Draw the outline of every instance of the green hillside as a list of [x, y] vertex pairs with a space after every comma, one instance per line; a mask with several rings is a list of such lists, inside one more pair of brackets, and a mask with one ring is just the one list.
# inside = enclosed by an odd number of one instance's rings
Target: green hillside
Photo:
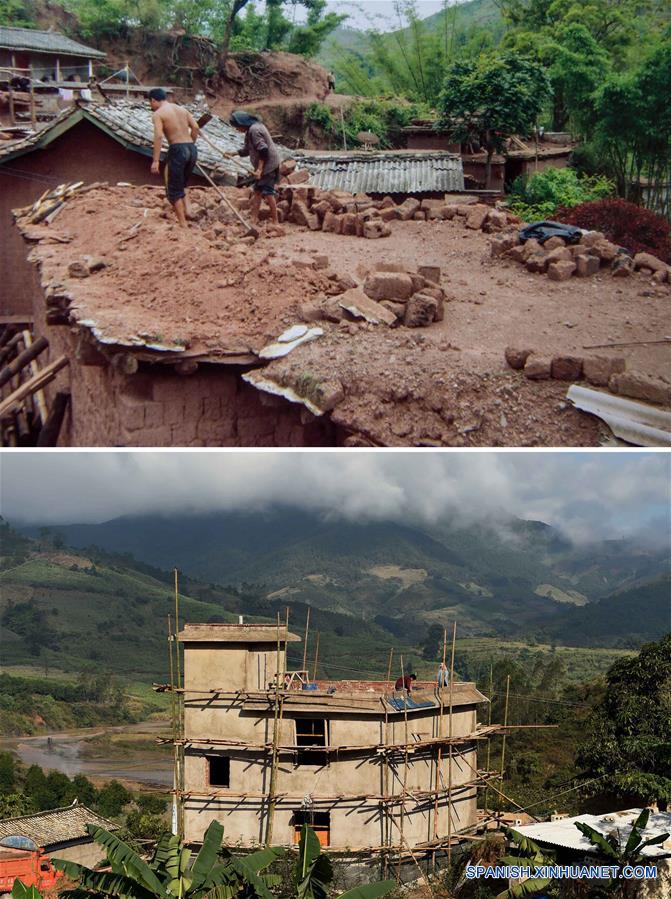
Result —
[[256, 586], [246, 592], [282, 605], [306, 605], [373, 623], [398, 639], [419, 642], [430, 624], [443, 624], [457, 619], [464, 636], [528, 636], [549, 632], [555, 620], [563, 620], [569, 606], [587, 604], [661, 576], [668, 570], [668, 552], [650, 549], [632, 540], [574, 546], [563, 534], [541, 522], [513, 520], [458, 526], [452, 519], [421, 527], [389, 521], [360, 523], [326, 519], [296, 509], [278, 508], [261, 513], [216, 513], [180, 519], [155, 516], [125, 517], [98, 525], [73, 525], [57, 529], [64, 542], [81, 548], [96, 545], [115, 553], [133, 553], [145, 563], [167, 570], [176, 564], [192, 577], [213, 584], [225, 585], [210, 602], [226, 605], [226, 596], [250, 583]]
[[[370, 16], [370, 31], [349, 27], [346, 22], [335, 30], [322, 45], [316, 57], [316, 61], [336, 74], [337, 89], [347, 93], [347, 63], [353, 58], [364, 64], [370, 71], [372, 77], [380, 74], [372, 58], [371, 32], [383, 31], [383, 46], [392, 53], [398, 52], [400, 47], [411, 39], [410, 29], [397, 22], [382, 22], [375, 16]], [[468, 41], [475, 31], [485, 29], [495, 44], [503, 34], [503, 24], [500, 11], [495, 0], [467, 0], [450, 4], [448, 11], [441, 11], [421, 20], [422, 29], [427, 33], [442, 33], [456, 48]]]
[[547, 629], [547, 633], [560, 642], [568, 641], [577, 646], [604, 645], [626, 645], [633, 647], [657, 639], [663, 634], [671, 632], [671, 576], [667, 575], [656, 580], [616, 594], [585, 607], [572, 609], [559, 617]]

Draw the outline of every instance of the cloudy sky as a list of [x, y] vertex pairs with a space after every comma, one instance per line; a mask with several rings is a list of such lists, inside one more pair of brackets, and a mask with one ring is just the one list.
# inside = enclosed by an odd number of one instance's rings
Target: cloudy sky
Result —
[[265, 452], [196, 453], [111, 452], [3, 453], [0, 469], [0, 512], [10, 522], [40, 524], [99, 522], [122, 515], [264, 508], [279, 503], [355, 519], [386, 519], [428, 523], [449, 515], [471, 520], [490, 519], [500, 513], [541, 520], [561, 528], [575, 539], [595, 539], [646, 531], [662, 542], [669, 542], [671, 531], [671, 453], [499, 453]]
[[[347, 15], [348, 19], [344, 24], [348, 27], [364, 30], [371, 28], [383, 31], [393, 30], [399, 27], [399, 20], [394, 0], [362, 0], [358, 2], [347, 0], [328, 0], [328, 10]], [[416, 9], [420, 18], [425, 18], [441, 10], [444, 4], [441, 0], [416, 0]]]

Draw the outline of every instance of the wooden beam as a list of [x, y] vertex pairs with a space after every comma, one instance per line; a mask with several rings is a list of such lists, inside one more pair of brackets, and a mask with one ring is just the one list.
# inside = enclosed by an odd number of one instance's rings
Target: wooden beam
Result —
[[26, 366], [44, 351], [48, 348], [48, 342], [46, 338], [40, 337], [35, 343], [25, 349], [10, 363], [0, 371], [0, 388], [6, 384]]
[[31, 378], [14, 391], [0, 403], [0, 418], [7, 416], [19, 408], [23, 401], [37, 390], [42, 388], [52, 381], [60, 370], [69, 364], [68, 358], [63, 355], [41, 370], [40, 374]]
[[37, 439], [36, 447], [53, 447], [57, 445], [58, 439], [67, 408], [70, 400], [70, 393], [58, 391], [52, 403], [51, 408]]

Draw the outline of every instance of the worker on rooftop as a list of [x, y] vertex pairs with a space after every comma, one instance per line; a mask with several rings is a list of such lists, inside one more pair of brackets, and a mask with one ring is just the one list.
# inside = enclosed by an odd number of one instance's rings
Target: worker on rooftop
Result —
[[257, 117], [237, 109], [231, 114], [229, 122], [238, 131], [245, 134], [245, 140], [243, 146], [239, 151], [226, 153], [228, 157], [239, 156], [244, 157], [249, 156], [254, 172], [253, 198], [251, 208], [252, 216], [258, 224], [262, 198], [266, 201], [270, 211], [271, 219], [274, 224], [278, 223], [276, 199], [276, 186], [280, 179], [280, 158], [279, 153], [266, 126]]
[[161, 88], [153, 88], [149, 93], [150, 104], [153, 114], [154, 138], [151, 174], [160, 174], [160, 157], [163, 137], [167, 139], [169, 146], [164, 174], [165, 176], [167, 197], [174, 209], [180, 226], [187, 227], [186, 186], [197, 162], [197, 150], [195, 142], [198, 136], [199, 128], [190, 112], [184, 108], [167, 101], [167, 93]]
[[395, 683], [395, 690], [400, 691], [404, 689], [409, 695], [412, 691], [413, 682], [417, 680], [416, 674], [412, 673], [404, 676], [400, 676]]
[[445, 662], [441, 662], [439, 666], [437, 678], [437, 683], [440, 688], [447, 686], [449, 678], [447, 666], [446, 666]]

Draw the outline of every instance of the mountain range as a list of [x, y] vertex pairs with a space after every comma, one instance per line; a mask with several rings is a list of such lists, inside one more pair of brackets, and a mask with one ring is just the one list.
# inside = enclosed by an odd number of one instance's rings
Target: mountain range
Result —
[[[165, 517], [158, 515], [123, 517], [99, 524], [74, 524], [53, 529], [68, 546], [81, 548], [96, 546], [109, 553], [127, 554], [162, 571], [176, 566], [192, 579], [237, 593], [246, 592], [269, 605], [308, 605], [323, 612], [381, 627], [401, 638], [419, 642], [430, 624], [444, 625], [456, 619], [464, 636], [528, 635], [570, 638], [574, 623], [584, 623], [573, 635], [576, 645], [606, 645], [633, 632], [646, 640], [671, 627], [671, 615], [663, 592], [669, 581], [669, 549], [652, 548], [636, 538], [576, 545], [560, 531], [542, 522], [513, 519], [498, 522], [462, 524], [453, 519], [425, 525], [384, 521], [354, 523], [292, 508], [280, 507], [261, 512], [223, 512]], [[594, 628], [595, 615], [606, 616], [606, 610], [632, 607], [646, 599], [646, 616], [626, 620], [626, 611]], [[24, 532], [34, 537], [40, 529], [33, 527]]]

